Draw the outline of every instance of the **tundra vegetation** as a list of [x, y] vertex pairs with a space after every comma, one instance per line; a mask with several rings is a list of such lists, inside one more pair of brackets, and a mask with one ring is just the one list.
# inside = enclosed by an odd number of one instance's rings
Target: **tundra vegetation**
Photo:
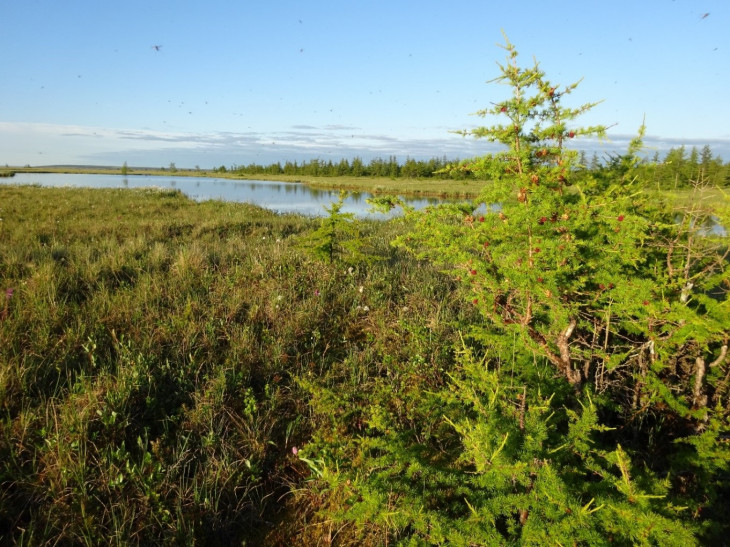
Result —
[[410, 210], [393, 197], [376, 200], [380, 207], [402, 206], [404, 215], [389, 222], [355, 220], [333, 203], [322, 220], [277, 215], [246, 204], [190, 201], [177, 192], [0, 187], [0, 535], [6, 543], [338, 544], [577, 545], [601, 544], [686, 545], [723, 543], [730, 529], [730, 408], [728, 235], [717, 226], [730, 226], [728, 201], [703, 199], [709, 175], [701, 169], [690, 178], [691, 197], [678, 202], [656, 188], [653, 164], [639, 161], [643, 126], [627, 151], [599, 169], [582, 169], [580, 156], [567, 146], [579, 136], [603, 134], [603, 127], [578, 127], [574, 121], [593, 105], [565, 106], [576, 85], [553, 85], [537, 64], [521, 68], [515, 48], [506, 42], [507, 59], [497, 79], [513, 93], [479, 113], [502, 121], [469, 133], [504, 144], [503, 152], [464, 164], [485, 183], [472, 202]]

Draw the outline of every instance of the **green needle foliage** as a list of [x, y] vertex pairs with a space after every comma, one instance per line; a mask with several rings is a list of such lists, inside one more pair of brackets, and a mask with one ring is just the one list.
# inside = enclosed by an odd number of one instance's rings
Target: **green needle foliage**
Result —
[[[505, 144], [506, 150], [471, 167], [495, 182], [485, 186], [478, 200], [466, 210], [440, 207], [418, 216], [419, 227], [402, 243], [420, 255], [449, 266], [451, 274], [462, 282], [470, 298], [493, 327], [488, 333], [509, 340], [516, 335], [525, 351], [543, 354], [570, 383], [579, 387], [586, 378], [582, 369], [573, 365], [587, 352], [570, 341], [578, 339], [576, 327], [593, 324], [583, 313], [600, 294], [602, 286], [618, 294], [628, 278], [634, 277], [634, 266], [641, 256], [641, 248], [634, 244], [638, 233], [643, 229], [643, 220], [633, 215], [633, 189], [629, 180], [621, 180], [608, 192], [599, 192], [591, 188], [574, 188], [573, 181], [578, 154], [563, 147], [567, 141], [579, 135], [603, 135], [604, 127], [570, 128], [568, 124], [594, 105], [590, 103], [574, 110], [561, 105], [564, 98], [574, 90], [577, 84], [561, 88], [549, 82], [537, 64], [528, 68], [517, 67], [517, 51], [508, 42], [508, 64], [501, 66], [502, 76], [496, 80], [512, 87], [513, 97], [477, 114], [506, 116], [509, 123], [474, 129], [468, 133]], [[591, 191], [600, 197], [592, 200]]]
[[[645, 196], [638, 166], [643, 125], [626, 153], [600, 174], [583, 172], [568, 143], [580, 136], [603, 136], [604, 127], [575, 127], [575, 120], [595, 103], [569, 108], [563, 103], [578, 84], [561, 87], [550, 82], [537, 64], [520, 68], [516, 48], [506, 42], [507, 59], [496, 82], [510, 86], [512, 96], [477, 114], [505, 118], [507, 122], [463, 132], [503, 144], [505, 150], [473, 162], [468, 169], [487, 182], [477, 200], [463, 205], [441, 205], [418, 211], [404, 207], [407, 230], [394, 244], [442, 269], [473, 314], [460, 325], [469, 340], [455, 349], [455, 361], [403, 363], [370, 385], [306, 383], [321, 430], [302, 454], [321, 469], [309, 491], [322, 507], [323, 522], [336, 522], [342, 543], [491, 545], [506, 544], [592, 544], [688, 545], [719, 541], [728, 530], [725, 517], [730, 491], [727, 437], [729, 423], [727, 344], [730, 322], [727, 236], [707, 228], [712, 216], [727, 220], [727, 208], [717, 204], [713, 214], [698, 201], [683, 207]], [[371, 403], [358, 412], [359, 431], [354, 435], [335, 409], [349, 393]], [[379, 205], [390, 206], [395, 200], [381, 198]], [[700, 179], [695, 184], [699, 196], [705, 186]]]
[[[507, 149], [485, 164], [493, 181], [469, 207], [436, 207], [424, 213], [408, 213], [418, 227], [397, 243], [446, 267], [487, 322], [471, 331], [498, 359], [510, 353], [515, 340], [520, 354], [528, 360], [540, 355], [578, 391], [587, 383], [598, 392], [623, 390], [635, 409], [659, 397], [676, 408], [685, 407], [682, 418], [708, 418], [709, 391], [725, 385], [706, 386], [706, 361], [718, 366], [725, 361], [730, 312], [727, 296], [729, 285], [727, 237], [706, 232], [710, 213], [697, 204], [680, 210], [670, 204], [647, 200], [636, 172], [644, 126], [610, 176], [599, 178], [578, 175], [575, 152], [563, 148], [567, 141], [579, 135], [603, 134], [603, 127], [569, 128], [567, 124], [594, 105], [590, 104], [571, 110], [560, 103], [576, 84], [561, 88], [549, 82], [537, 65], [525, 69], [517, 67], [515, 48], [507, 42], [508, 61], [498, 81], [510, 84], [514, 97], [478, 114], [507, 115], [510, 123], [472, 130], [474, 135], [505, 143]], [[695, 362], [683, 374], [683, 396], [656, 393], [665, 382], [664, 372], [689, 361]]]
[[332, 263], [339, 260], [347, 263], [354, 264], [373, 259], [362, 251], [368, 241], [362, 237], [361, 228], [355, 221], [354, 214], [341, 212], [348, 192], [341, 191], [338, 200], [324, 209], [329, 214], [321, 219], [319, 228], [305, 236], [302, 241], [303, 247], [311, 250], [313, 255], [327, 262]]

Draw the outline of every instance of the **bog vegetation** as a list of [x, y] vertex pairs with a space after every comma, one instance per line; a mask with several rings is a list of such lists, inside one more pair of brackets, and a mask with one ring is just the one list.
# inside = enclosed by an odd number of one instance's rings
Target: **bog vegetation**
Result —
[[575, 121], [592, 105], [569, 107], [564, 103], [576, 86], [552, 84], [537, 65], [522, 67], [510, 43], [498, 80], [513, 92], [478, 114], [498, 121], [471, 133], [504, 144], [504, 152], [465, 163], [469, 172], [489, 181], [473, 202], [412, 211], [395, 199], [379, 199], [376, 205], [405, 209], [398, 221], [356, 221], [335, 202], [322, 220], [276, 215], [249, 205], [190, 201], [177, 192], [0, 186], [0, 538], [6, 543], [119, 544], [139, 543], [384, 545], [389, 544], [691, 545], [721, 543], [730, 531], [730, 408], [728, 236], [729, 203], [702, 199], [712, 174], [701, 168], [687, 175], [693, 198], [676, 203], [656, 188], [657, 163], [639, 161], [643, 127], [627, 152], [597, 169], [585, 169], [568, 144], [582, 135], [602, 135], [603, 127], [580, 128]]

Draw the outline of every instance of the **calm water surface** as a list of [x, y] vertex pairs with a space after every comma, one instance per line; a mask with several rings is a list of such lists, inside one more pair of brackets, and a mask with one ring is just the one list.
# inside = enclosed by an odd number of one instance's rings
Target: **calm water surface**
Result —
[[[153, 187], [179, 190], [187, 196], [198, 201], [214, 199], [251, 203], [281, 213], [293, 213], [311, 216], [326, 216], [325, 207], [338, 200], [339, 191], [311, 188], [303, 184], [260, 180], [236, 180], [220, 178], [130, 175], [63, 174], [49, 173], [18, 173], [12, 177], [0, 177], [0, 184], [37, 184], [53, 187], [126, 188], [138, 188]], [[366, 200], [373, 195], [366, 192], [349, 193], [342, 211], [354, 213], [357, 217], [383, 219], [392, 215], [371, 212]], [[728, 231], [714, 217], [708, 220], [702, 231], [707, 234], [726, 236]], [[403, 198], [416, 209], [444, 201], [437, 198]]]
[[[252, 180], [235, 180], [219, 178], [131, 175], [127, 176], [119, 175], [24, 173], [17, 173], [14, 177], [0, 178], [0, 184], [37, 184], [50, 187], [129, 188], [153, 187], [179, 190], [187, 196], [198, 201], [214, 199], [229, 201], [251, 203], [281, 213], [294, 213], [312, 216], [322, 216], [326, 214], [323, 208], [338, 200], [339, 191], [314, 189], [300, 183], [294, 183]], [[343, 207], [343, 212], [350, 212], [359, 217], [383, 218], [387, 215], [369, 213], [370, 207], [366, 200], [373, 196], [367, 192], [349, 194]], [[417, 208], [441, 202], [436, 198], [428, 199], [406, 198], [409, 204]]]

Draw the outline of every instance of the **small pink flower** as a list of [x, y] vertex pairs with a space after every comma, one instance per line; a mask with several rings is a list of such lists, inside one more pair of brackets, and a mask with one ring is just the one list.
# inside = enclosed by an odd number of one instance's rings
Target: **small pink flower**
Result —
[[12, 288], [8, 288], [6, 291], [6, 299], [9, 300], [13, 295], [14, 289]]
[[296, 446], [293, 446], [291, 450], [292, 450], [292, 454], [296, 456], [297, 455], [299, 450], [298, 449]]

